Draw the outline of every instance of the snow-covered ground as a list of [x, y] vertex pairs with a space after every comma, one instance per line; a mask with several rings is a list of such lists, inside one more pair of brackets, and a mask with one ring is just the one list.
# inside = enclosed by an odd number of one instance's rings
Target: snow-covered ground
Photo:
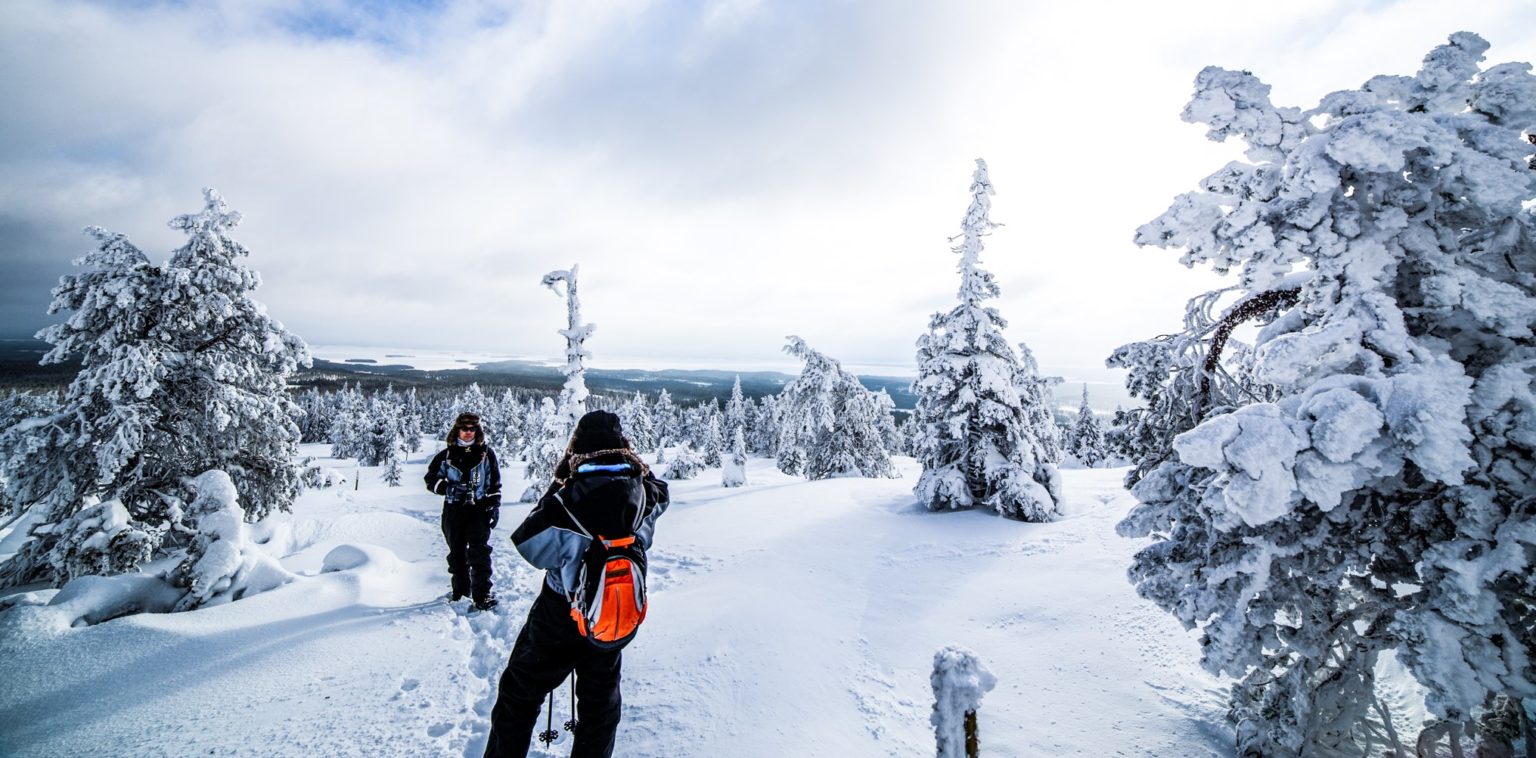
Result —
[[[918, 470], [910, 459], [898, 458], [904, 479], [806, 481], [777, 473], [770, 460], [750, 460], [748, 487], [722, 489], [717, 468], [672, 486], [674, 505], [660, 522], [651, 558], [652, 608], [641, 634], [625, 652], [624, 709], [618, 756], [907, 756], [932, 754], [930, 671], [935, 650], [947, 645], [970, 647], [999, 679], [978, 715], [986, 755], [1200, 756], [1228, 754], [1232, 743], [1223, 721], [1224, 688], [1197, 668], [1197, 643], [1168, 616], [1135, 596], [1123, 573], [1138, 542], [1116, 538], [1112, 527], [1132, 503], [1118, 485], [1124, 470], [1064, 470], [1067, 514], [1055, 524], [1024, 524], [977, 512], [931, 514], [916, 507], [909, 491]], [[530, 506], [506, 504], [494, 541], [500, 610], [474, 615], [441, 599], [448, 585], [438, 524], [440, 501], [417, 486], [429, 451], [411, 457], [406, 487], [387, 488], [372, 469], [361, 469], [361, 485], [306, 492], [293, 511], [258, 527], [266, 550], [301, 578], [271, 592], [190, 613], [132, 616], [74, 629], [57, 607], [22, 604], [0, 614], [0, 755], [480, 755], [497, 678], [540, 579], [514, 552], [506, 538]], [[569, 695], [563, 687], [556, 699], [555, 726], [569, 718]], [[522, 490], [510, 465], [508, 493]], [[567, 754], [568, 740], [547, 755]]]

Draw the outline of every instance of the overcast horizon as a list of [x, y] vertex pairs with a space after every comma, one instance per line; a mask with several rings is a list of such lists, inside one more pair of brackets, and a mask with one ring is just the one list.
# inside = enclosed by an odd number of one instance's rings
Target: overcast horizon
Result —
[[1028, 344], [1044, 367], [1091, 381], [1112, 380], [1102, 361], [1117, 345], [1179, 329], [1185, 299], [1229, 281], [1178, 265], [1176, 252], [1134, 247], [1132, 232], [1241, 151], [1178, 119], [1204, 65], [1250, 70], [1272, 87], [1276, 105], [1305, 107], [1378, 74], [1413, 75], [1425, 53], [1456, 31], [1476, 31], [1493, 45], [1484, 64], [1536, 60], [1536, 5], [1503, 0], [1456, 8], [1437, 2], [1303, 2], [1261, 7], [1212, 3], [1071, 7], [1032, 3], [497, 2], [123, 2], [15, 0], [0, 7], [0, 170], [0, 337], [25, 337], [63, 317], [46, 315], [50, 289], [92, 245], [79, 229], [94, 224], [125, 234], [159, 264], [183, 241], [165, 222], [201, 207], [201, 187], [214, 186], [245, 219], [234, 233], [265, 282], [254, 296], [306, 342], [559, 357], [565, 306], [538, 282], [544, 273], [580, 263], [580, 288], [595, 366], [795, 364], [780, 352], [789, 333], [850, 366], [910, 366], [930, 313], [953, 305], [958, 280], [949, 246], [966, 208], [974, 158], [986, 158], [996, 190], [983, 266], [997, 275], [1009, 340]]

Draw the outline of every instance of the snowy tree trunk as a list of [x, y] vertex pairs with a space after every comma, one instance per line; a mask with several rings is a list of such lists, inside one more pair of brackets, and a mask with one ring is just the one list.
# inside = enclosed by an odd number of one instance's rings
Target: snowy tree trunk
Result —
[[979, 740], [976, 714], [984, 694], [994, 688], [997, 680], [983, 665], [973, 652], [960, 646], [947, 646], [936, 652], [931, 682], [935, 697], [933, 713], [930, 720], [935, 729], [938, 758], [976, 758], [979, 754]]

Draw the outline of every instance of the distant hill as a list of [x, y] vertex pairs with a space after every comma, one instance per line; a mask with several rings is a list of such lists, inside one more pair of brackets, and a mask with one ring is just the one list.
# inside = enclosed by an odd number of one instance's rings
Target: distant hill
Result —
[[[351, 359], [340, 362], [316, 359], [312, 368], [298, 372], [291, 384], [296, 387], [332, 388], [354, 384], [369, 388], [391, 385], [401, 388], [416, 386], [457, 387], [479, 382], [484, 388], [511, 387], [558, 392], [565, 379], [556, 367], [528, 361], [499, 361], [461, 369], [425, 371], [402, 364], [377, 363], [369, 359]], [[744, 395], [755, 398], [778, 393], [794, 375], [772, 371], [736, 372], [717, 370], [642, 370], [589, 368], [585, 379], [590, 390], [606, 393], [632, 393], [638, 391], [652, 396], [665, 388], [678, 402], [693, 403], [717, 397], [722, 403], [729, 397], [735, 378], [740, 375]], [[29, 339], [0, 340], [0, 389], [55, 389], [65, 387], [80, 367], [77, 361], [42, 367], [37, 362], [49, 348], [48, 343]], [[913, 409], [916, 400], [909, 390], [911, 378], [867, 376], [860, 379], [870, 390], [886, 389], [899, 409]]]

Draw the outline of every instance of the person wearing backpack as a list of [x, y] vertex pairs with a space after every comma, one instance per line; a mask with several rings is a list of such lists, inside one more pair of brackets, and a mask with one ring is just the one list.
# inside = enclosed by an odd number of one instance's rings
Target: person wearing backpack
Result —
[[[612, 756], [620, 715], [621, 650], [635, 635], [646, 611], [645, 580], [646, 554], [654, 534], [655, 523], [669, 503], [667, 483], [655, 477], [624, 437], [618, 416], [607, 411], [592, 411], [579, 420], [549, 488], [511, 537], [518, 551], [533, 566], [547, 570], [542, 587], [517, 638], [499, 684], [485, 756], [526, 756], [543, 701], [571, 674], [575, 675], [576, 714], [567, 727], [574, 731], [573, 758]], [[547, 743], [557, 734], [549, 729], [539, 736]]]
[[469, 596], [476, 610], [489, 610], [498, 604], [493, 592], [490, 534], [499, 519], [501, 492], [499, 465], [495, 453], [486, 443], [484, 431], [478, 416], [472, 413], [460, 413], [447, 436], [447, 448], [436, 455], [428, 465], [424, 480], [428, 490], [445, 498], [441, 522], [448, 550], [447, 562], [451, 579], [450, 601]]

